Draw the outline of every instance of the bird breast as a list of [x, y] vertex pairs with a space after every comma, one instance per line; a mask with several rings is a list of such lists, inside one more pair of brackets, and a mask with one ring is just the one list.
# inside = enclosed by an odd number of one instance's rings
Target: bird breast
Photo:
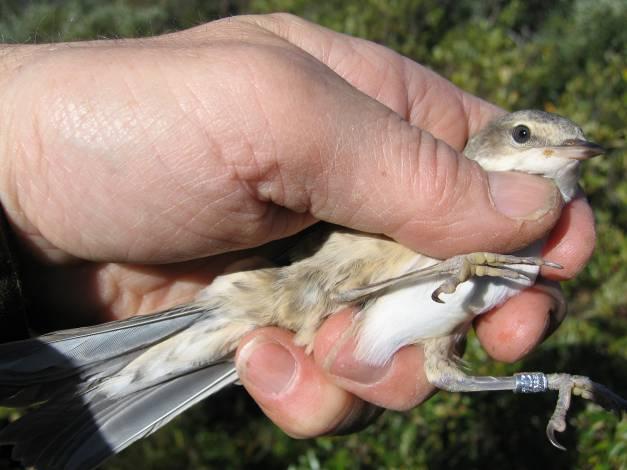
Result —
[[[514, 280], [491, 277], [476, 277], [460, 284], [453, 294], [441, 294], [444, 303], [438, 303], [432, 300], [431, 295], [442, 283], [445, 277], [431, 279], [394, 289], [365, 306], [360, 315], [356, 354], [358, 358], [372, 365], [382, 365], [389, 361], [393, 354], [404, 346], [418, 343], [430, 338], [446, 336], [458, 332], [464, 332], [474, 317], [502, 304], [511, 297], [533, 284], [539, 271], [539, 266], [515, 265], [512, 268], [528, 276], [532, 281], [522, 279]], [[435, 265], [440, 261], [418, 254], [406, 271]], [[541, 245], [535, 245], [514, 254], [518, 256], [537, 256], [541, 250]]]

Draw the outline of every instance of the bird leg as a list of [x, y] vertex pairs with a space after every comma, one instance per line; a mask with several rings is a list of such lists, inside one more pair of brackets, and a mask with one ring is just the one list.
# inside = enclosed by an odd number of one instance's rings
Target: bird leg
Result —
[[516, 280], [521, 279], [531, 282], [531, 279], [526, 275], [512, 268], [512, 266], [521, 265], [549, 266], [560, 270], [562, 266], [538, 257], [521, 257], [510, 255], [504, 255], [486, 252], [476, 252], [471, 254], [456, 256], [445, 261], [444, 263], [451, 263], [449, 275], [441, 285], [433, 292], [431, 297], [435, 302], [444, 303], [439, 296], [443, 293], [450, 294], [454, 293], [458, 285], [474, 277], [490, 276]]
[[551, 374], [545, 374], [540, 372], [520, 373], [505, 377], [477, 376], [467, 375], [458, 368], [452, 351], [456, 341], [454, 336], [449, 336], [424, 340], [425, 365], [425, 371], [428, 381], [433, 385], [440, 389], [452, 392], [466, 392], [508, 390], [518, 393], [541, 393], [550, 390], [558, 390], [558, 397], [555, 409], [548, 423], [546, 431], [549, 440], [556, 448], [566, 450], [555, 438], [555, 432], [563, 432], [566, 428], [566, 416], [573, 394], [594, 402], [606, 409], [615, 413], [620, 417], [622, 413], [627, 411], [627, 401], [604, 386], [594, 382], [587, 377], [573, 375], [561, 373]]
[[488, 276], [510, 279], [520, 279], [531, 281], [528, 276], [511, 267], [519, 265], [548, 266], [561, 270], [561, 266], [538, 257], [522, 257], [485, 252], [477, 252], [468, 254], [455, 256], [431, 266], [411, 271], [402, 275], [336, 294], [334, 300], [343, 303], [353, 303], [374, 295], [379, 294], [388, 289], [444, 276], [444, 282], [432, 293], [432, 298], [435, 302], [444, 303], [439, 297], [443, 292], [449, 294], [454, 293], [458, 285], [474, 277]]

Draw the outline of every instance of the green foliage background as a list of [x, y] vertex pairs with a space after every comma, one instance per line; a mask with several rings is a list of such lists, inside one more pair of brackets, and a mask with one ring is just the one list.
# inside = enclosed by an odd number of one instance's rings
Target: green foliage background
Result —
[[[570, 371], [589, 375], [623, 393], [627, 393], [627, 239], [624, 232], [627, 225], [627, 3], [623, 0], [474, 1], [470, 0], [329, 0], [242, 0], [238, 1], [122, 0], [103, 2], [96, 0], [45, 1], [0, 0], [0, 42], [39, 42], [152, 35], [177, 30], [231, 14], [289, 11], [336, 30], [380, 42], [438, 71], [463, 88], [509, 109], [536, 108], [559, 112], [581, 124], [589, 137], [610, 149], [606, 156], [586, 163], [583, 185], [595, 210], [598, 227], [598, 245], [595, 256], [583, 274], [566, 286], [571, 315], [560, 330], [530, 357], [514, 365], [493, 364], [471, 336], [466, 357], [474, 371], [481, 374], [503, 374], [523, 370]], [[195, 408], [149, 439], [132, 446], [105, 466], [108, 470], [189, 468], [194, 469], [260, 467], [302, 469], [335, 468], [584, 468], [607, 469], [627, 468], [627, 420], [620, 421], [591, 405], [576, 403], [570, 416], [571, 429], [561, 438], [570, 451], [561, 453], [548, 445], [543, 432], [554, 402], [554, 396], [518, 396], [488, 393], [472, 395], [438, 394], [425, 405], [405, 414], [389, 412], [362, 433], [344, 437], [298, 441], [288, 438], [266, 420], [242, 390], [233, 390]]]

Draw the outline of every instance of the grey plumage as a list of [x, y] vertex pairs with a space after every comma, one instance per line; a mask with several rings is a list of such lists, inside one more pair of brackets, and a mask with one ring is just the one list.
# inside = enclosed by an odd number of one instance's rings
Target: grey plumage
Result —
[[25, 465], [48, 469], [81, 470], [95, 467], [111, 456], [138, 440], [151, 434], [193, 405], [236, 381], [238, 377], [231, 362], [222, 362], [164, 382], [126, 396], [109, 398], [94, 393], [85, 403], [70, 399], [54, 401], [27, 415], [3, 431], [0, 438], [5, 443], [17, 443], [13, 451], [13, 457], [22, 461]]
[[48, 469], [84, 469], [94, 467], [133, 442], [154, 432], [190, 406], [237, 380], [233, 362], [225, 361], [182, 369], [179, 375], [165, 376], [158, 383], [148, 381], [143, 388], [111, 397], [100, 389], [104, 383], [150, 347], [182, 331], [200, 320], [211, 322], [214, 311], [186, 306], [149, 316], [143, 316], [97, 326], [63, 331], [23, 341], [0, 345], [0, 406], [38, 406], [0, 432], [0, 444], [15, 444], [12, 456], [25, 465]]

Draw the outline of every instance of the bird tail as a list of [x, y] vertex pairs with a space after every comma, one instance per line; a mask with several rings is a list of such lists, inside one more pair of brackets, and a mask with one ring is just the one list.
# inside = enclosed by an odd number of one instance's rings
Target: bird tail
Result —
[[0, 345], [0, 407], [32, 407], [23, 416], [0, 431], [0, 443], [13, 445], [13, 458], [38, 469], [86, 469], [95, 467], [109, 457], [141, 438], [149, 435], [191, 406], [237, 380], [237, 375], [232, 362], [223, 359], [210, 364], [202, 364], [168, 374], [157, 380], [150, 380], [109, 393], [106, 388], [112, 378], [131, 362], [152, 347], [183, 331], [201, 320], [208, 334], [219, 331], [225, 322], [211, 309], [186, 306], [147, 316], [142, 316], [96, 326], [62, 331], [27, 340]]

